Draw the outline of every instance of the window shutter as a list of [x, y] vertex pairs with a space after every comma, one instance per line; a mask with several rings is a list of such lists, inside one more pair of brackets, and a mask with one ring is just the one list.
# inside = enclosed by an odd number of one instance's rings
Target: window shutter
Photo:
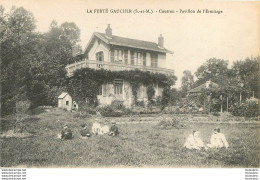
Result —
[[127, 64], [128, 64], [128, 50], [124, 50], [124, 63]]
[[146, 66], [146, 52], [144, 52], [143, 55], [143, 66]]
[[131, 63], [131, 65], [134, 65], [134, 52], [132, 51], [130, 51]]

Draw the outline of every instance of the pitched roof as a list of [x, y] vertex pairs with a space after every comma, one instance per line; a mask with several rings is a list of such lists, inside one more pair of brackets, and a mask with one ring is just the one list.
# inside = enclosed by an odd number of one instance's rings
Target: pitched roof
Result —
[[58, 97], [58, 99], [62, 99], [69, 93], [64, 92]]
[[89, 49], [89, 46], [94, 42], [91, 42], [94, 36], [96, 36], [97, 37], [103, 41], [108, 44], [121, 46], [135, 48], [152, 51], [165, 53], [169, 53], [173, 54], [173, 52], [165, 48], [160, 48], [157, 43], [146, 41], [134, 39], [126, 38], [112, 35], [112, 38], [107, 37], [106, 34], [98, 32], [94, 32], [85, 50], [85, 51]]
[[[195, 88], [190, 90], [189, 93], [199, 93], [203, 92], [204, 89], [206, 89], [206, 83], [203, 84]], [[213, 82], [211, 82], [209, 86], [212, 87], [218, 87], [218, 84], [217, 84]]]

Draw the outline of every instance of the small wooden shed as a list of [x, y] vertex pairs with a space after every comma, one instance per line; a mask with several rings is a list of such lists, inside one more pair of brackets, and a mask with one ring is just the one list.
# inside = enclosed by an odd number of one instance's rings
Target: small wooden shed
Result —
[[58, 107], [69, 111], [72, 110], [73, 104], [72, 98], [67, 92], [63, 92], [58, 98]]

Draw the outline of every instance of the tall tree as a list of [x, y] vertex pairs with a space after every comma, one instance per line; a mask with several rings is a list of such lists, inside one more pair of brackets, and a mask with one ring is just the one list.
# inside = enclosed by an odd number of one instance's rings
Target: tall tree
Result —
[[194, 81], [194, 77], [191, 72], [192, 71], [186, 70], [183, 73], [182, 82], [181, 89], [182, 93], [182, 97], [185, 97], [186, 96], [188, 91], [193, 87]]
[[219, 84], [225, 84], [227, 80], [228, 70], [228, 61], [226, 60], [214, 58], [210, 58], [212, 59], [208, 59], [204, 64], [199, 67], [195, 73], [198, 79], [195, 86], [201, 85], [202, 84], [209, 80], [211, 80], [216, 83]]
[[25, 98], [25, 73], [32, 59], [32, 54], [34, 54], [34, 48], [36, 36], [34, 32], [35, 27], [35, 20], [32, 14], [20, 6], [19, 8], [12, 7], [9, 13], [4, 13], [3, 8], [1, 8], [1, 27], [3, 28], [1, 31], [1, 61], [1, 84], [2, 90], [1, 103], [2, 107], [1, 110], [1, 114], [6, 113], [6, 110], [12, 112], [14, 109], [16, 101], [20, 98]]
[[254, 96], [260, 98], [260, 80], [259, 82], [260, 76], [260, 56], [253, 58], [247, 58], [243, 61], [235, 61], [231, 69], [232, 76], [234, 83], [235, 83], [239, 86], [245, 89], [249, 92], [251, 96], [254, 94]]

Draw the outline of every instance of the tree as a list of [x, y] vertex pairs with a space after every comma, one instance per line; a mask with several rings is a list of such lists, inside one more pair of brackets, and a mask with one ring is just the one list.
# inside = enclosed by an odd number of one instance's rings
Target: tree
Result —
[[28, 11], [21, 7], [19, 8], [12, 7], [10, 13], [4, 13], [3, 7], [1, 10], [1, 27], [4, 27], [1, 31], [1, 61], [1, 85], [2, 89], [1, 100], [1, 114], [11, 113], [15, 111], [15, 105], [19, 98], [23, 96], [26, 88], [24, 83], [25, 79], [25, 73], [33, 58], [32, 55], [35, 51], [35, 43], [37, 40], [37, 35], [33, 32], [35, 28], [35, 20], [32, 14]]
[[162, 104], [162, 109], [164, 109], [169, 103], [171, 99], [171, 90], [169, 86], [167, 86], [163, 89], [161, 102]]
[[191, 72], [192, 71], [186, 70], [183, 73], [182, 82], [181, 89], [182, 93], [182, 97], [185, 97], [186, 96], [188, 91], [193, 87], [194, 81], [194, 77]]
[[195, 87], [196, 87], [204, 83], [209, 80], [221, 85], [227, 83], [228, 67], [228, 62], [229, 61], [220, 59], [214, 58], [210, 58], [212, 59], [208, 59], [204, 64], [199, 67], [195, 73], [198, 79], [195, 83]]
[[243, 61], [238, 61], [234, 62], [232, 67], [231, 70], [232, 76], [234, 83], [246, 90], [251, 92], [251, 97], [254, 91], [254, 96], [260, 98], [260, 80], [259, 82], [260, 76], [260, 58], [258, 57], [254, 57], [256, 58], [250, 58], [252, 59], [247, 58]]

